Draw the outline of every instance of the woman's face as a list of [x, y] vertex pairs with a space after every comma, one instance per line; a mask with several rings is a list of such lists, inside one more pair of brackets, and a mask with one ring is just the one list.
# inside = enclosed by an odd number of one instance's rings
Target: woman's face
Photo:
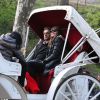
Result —
[[50, 36], [51, 38], [55, 38], [57, 35], [57, 31], [52, 31], [50, 34]]

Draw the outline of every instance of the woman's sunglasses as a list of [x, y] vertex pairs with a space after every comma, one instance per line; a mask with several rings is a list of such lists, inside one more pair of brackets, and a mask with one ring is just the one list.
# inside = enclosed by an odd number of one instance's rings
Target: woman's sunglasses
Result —
[[50, 30], [50, 32], [57, 32], [57, 30]]

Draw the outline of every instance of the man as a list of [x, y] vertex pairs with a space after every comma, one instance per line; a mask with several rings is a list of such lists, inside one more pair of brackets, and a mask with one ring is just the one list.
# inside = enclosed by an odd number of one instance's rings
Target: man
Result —
[[50, 39], [50, 29], [47, 27], [45, 27], [43, 31], [43, 36], [44, 40], [41, 40], [39, 44], [38, 43], [35, 49], [34, 53], [31, 60], [27, 62], [28, 66], [27, 69], [31, 76], [34, 76], [35, 74], [39, 74], [43, 72], [44, 68], [44, 64], [42, 62], [45, 58], [46, 57], [46, 53], [48, 49], [48, 43]]
[[42, 62], [45, 58], [46, 57], [46, 53], [48, 49], [48, 43], [50, 39], [50, 29], [47, 27], [45, 27], [43, 31], [43, 40], [40, 41], [36, 46], [35, 51], [34, 49], [34, 54], [32, 55], [32, 59], [31, 60], [27, 62], [28, 68], [27, 66], [27, 71], [26, 75], [27, 85], [25, 87], [28, 92], [33, 93], [38, 93], [40, 90], [37, 82], [35, 78], [34, 80], [35, 76], [36, 76], [42, 73], [44, 69], [44, 64]]
[[35, 49], [34, 52], [33, 57], [32, 55], [32, 60], [44, 60], [46, 56], [46, 52], [48, 48], [48, 46], [47, 46], [50, 39], [50, 31], [49, 27], [45, 27], [43, 31], [43, 40], [39, 40], [41, 41], [37, 44]]

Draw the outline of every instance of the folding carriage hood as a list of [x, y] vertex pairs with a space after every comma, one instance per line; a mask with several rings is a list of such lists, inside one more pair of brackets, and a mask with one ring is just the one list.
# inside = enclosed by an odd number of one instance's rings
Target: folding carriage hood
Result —
[[[61, 28], [65, 28], [63, 27], [67, 28], [69, 21], [72, 25], [70, 31], [74, 32], [76, 31], [76, 33], [81, 35], [84, 36], [82, 37], [87, 36], [87, 40], [88, 42], [95, 51], [100, 58], [100, 47], [99, 49], [100, 44], [100, 40], [98, 36], [95, 32], [88, 24], [78, 13], [73, 7], [69, 6], [55, 6], [51, 7], [53, 6], [50, 7], [40, 8], [32, 11], [29, 17], [28, 22], [29, 25], [36, 34], [38, 34], [38, 35], [41, 39], [43, 36], [42, 31], [45, 26], [49, 26], [50, 27], [55, 26], [59, 26]], [[66, 34], [64, 31], [62, 35], [65, 36]], [[74, 31], [73, 30], [74, 28]]]

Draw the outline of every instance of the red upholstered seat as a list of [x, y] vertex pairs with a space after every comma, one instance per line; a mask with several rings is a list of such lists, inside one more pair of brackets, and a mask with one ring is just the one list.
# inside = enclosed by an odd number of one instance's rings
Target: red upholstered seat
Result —
[[47, 75], [42, 75], [34, 76], [34, 78], [30, 76], [30, 75], [27, 71], [26, 75], [27, 85], [26, 84], [25, 89], [29, 92], [34, 94], [39, 93], [47, 93], [51, 84], [51, 79], [53, 78], [54, 70], [53, 69], [51, 70], [50, 71]]
[[26, 76], [27, 84], [25, 87], [25, 88], [28, 92], [33, 93], [35, 94], [39, 92], [40, 90], [36, 81], [33, 77], [32, 78], [28, 72], [26, 72]]

